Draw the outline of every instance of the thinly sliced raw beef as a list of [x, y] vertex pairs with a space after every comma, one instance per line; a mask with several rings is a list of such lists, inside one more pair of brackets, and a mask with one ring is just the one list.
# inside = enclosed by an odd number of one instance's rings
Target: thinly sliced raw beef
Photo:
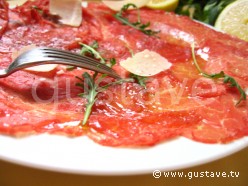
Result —
[[[8, 10], [5, 1], [0, 0], [0, 9], [3, 13], [0, 18], [0, 39], [0, 67], [5, 68], [12, 62], [12, 53], [28, 45], [45, 46], [60, 48], [76, 52], [80, 50], [79, 42], [89, 44], [97, 40], [99, 46], [98, 50], [105, 59], [115, 58], [117, 63], [113, 68], [124, 77], [129, 74], [118, 63], [131, 56], [130, 50], [136, 53], [147, 49], [157, 52], [172, 63], [172, 68], [147, 79], [147, 89], [136, 83], [125, 83], [110, 87], [104, 92], [99, 94], [88, 122], [85, 126], [79, 125], [79, 121], [83, 119], [86, 101], [77, 95], [84, 91], [75, 85], [79, 81], [74, 76], [80, 76], [86, 71], [80, 68], [68, 72], [64, 66], [59, 66], [55, 69], [47, 73], [22, 71], [17, 72], [6, 78], [0, 79], [0, 133], [4, 135], [26, 135], [32, 133], [60, 133], [72, 136], [86, 135], [98, 143], [109, 146], [136, 146], [153, 145], [180, 136], [207, 143], [225, 143], [248, 135], [248, 102], [243, 100], [239, 106], [234, 105], [239, 98], [239, 93], [235, 88], [221, 82], [203, 78], [199, 73], [193, 63], [191, 49], [191, 45], [194, 41], [196, 48], [196, 57], [203, 70], [209, 73], [217, 73], [222, 71], [235, 78], [244, 90], [248, 90], [248, 43], [225, 34], [216, 31], [200, 23], [195, 22], [186, 17], [160, 11], [145, 9], [140, 10], [141, 21], [145, 23], [150, 22], [153, 30], [160, 31], [156, 37], [147, 35], [121, 23], [113, 17], [114, 12], [100, 3], [90, 3], [88, 8], [83, 8], [83, 24], [79, 27], [75, 28], [59, 24], [56, 17], [49, 14], [48, 9], [48, 1], [40, 1], [28, 2], [22, 6]], [[137, 21], [137, 12], [133, 10], [126, 14], [131, 21]], [[38, 7], [43, 10], [43, 14], [32, 7]], [[112, 81], [111, 77], [105, 80]]]

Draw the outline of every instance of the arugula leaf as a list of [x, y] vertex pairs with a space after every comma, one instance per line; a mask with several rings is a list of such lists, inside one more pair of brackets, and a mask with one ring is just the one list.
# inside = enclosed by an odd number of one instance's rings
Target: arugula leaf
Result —
[[84, 54], [88, 53], [92, 54], [93, 57], [100, 60], [101, 63], [105, 64], [106, 63], [105, 59], [95, 50], [98, 48], [98, 44], [95, 40], [91, 46], [90, 46], [83, 43], [78, 43], [82, 46], [81, 53], [82, 55], [86, 55]]
[[240, 97], [236, 104], [236, 106], [239, 105], [242, 100], [246, 100], [246, 94], [245, 92], [234, 78], [226, 74], [222, 71], [218, 73], [214, 74], [208, 74], [201, 69], [196, 59], [194, 47], [194, 43], [192, 46], [192, 54], [193, 62], [197, 69], [203, 77], [209, 78], [212, 79], [223, 79], [223, 83], [229, 83], [231, 87], [236, 87], [240, 94]]
[[78, 77], [77, 78], [83, 82], [84, 82], [89, 86], [85, 86], [85, 84], [81, 83], [77, 83], [76, 85], [81, 87], [84, 88], [84, 93], [79, 94], [79, 96], [87, 99], [86, 109], [82, 123], [84, 125], [86, 124], [88, 120], [92, 110], [92, 108], [96, 100], [96, 97], [98, 93], [96, 89], [97, 87], [94, 80], [87, 71], [82, 75], [83, 77], [83, 79]]
[[89, 118], [92, 111], [92, 108], [95, 103], [97, 99], [97, 95], [102, 92], [104, 91], [111, 86], [118, 84], [121, 84], [125, 82], [131, 82], [134, 80], [130, 79], [120, 79], [113, 82], [109, 83], [105, 85], [100, 86], [100, 84], [107, 76], [107, 74], [102, 74], [97, 80], [95, 74], [91, 76], [88, 72], [85, 72], [82, 76], [82, 78], [79, 77], [75, 77], [81, 81], [82, 82], [75, 84], [78, 86], [82, 87], [84, 90], [84, 92], [79, 94], [80, 97], [85, 98], [86, 98], [87, 101], [86, 108], [83, 121], [82, 120], [82, 125], [85, 125], [87, 122]]
[[191, 0], [187, 1], [185, 0], [181, 0], [175, 12], [178, 14], [185, 15], [186, 15], [192, 18], [213, 26], [217, 18], [220, 13], [226, 6], [235, 1], [236, 0], [201, 0], [203, 1], [197, 0]]
[[[147, 24], [142, 24], [140, 19], [140, 15], [138, 7], [134, 4], [129, 3], [129, 4], [124, 5], [121, 10], [114, 15], [114, 17], [122, 23], [129, 26], [142, 32], [147, 35], [151, 36], [156, 34], [160, 32], [158, 31], [154, 31], [147, 28], [150, 26], [150, 22], [146, 23]], [[135, 8], [138, 12], [137, 22], [132, 23], [126, 18], [122, 15], [131, 7]]]
[[141, 76], [131, 73], [130, 75], [130, 79], [131, 78], [137, 81], [138, 84], [142, 86], [142, 87], [146, 89], [146, 85], [147, 77], [143, 76]]
[[[82, 120], [82, 124], [85, 125], [87, 122], [92, 111], [92, 108], [96, 100], [96, 96], [97, 96], [99, 92], [97, 91], [98, 87], [99, 84], [102, 79], [108, 75], [104, 74], [101, 76], [101, 80], [96, 83], [96, 79], [98, 75], [98, 72], [94, 72], [94, 73], [95, 74], [91, 75], [87, 72], [86, 72], [81, 76], [84, 78], [75, 77], [77, 78], [83, 83], [78, 83], [75, 85], [82, 87], [84, 90], [84, 92], [80, 94], [79, 95], [79, 96], [87, 99], [86, 109], [83, 121]], [[98, 44], [95, 40], [91, 46], [81, 43], [80, 44], [82, 47], [80, 54], [85, 55], [89, 53], [95, 58], [100, 60], [100, 62], [104, 64], [106, 63], [105, 59], [95, 50], [98, 48]]]
[[[119, 79], [104, 85], [100, 86], [100, 83], [108, 76], [107, 74], [103, 74], [99, 76], [98, 77], [98, 72], [93, 72], [95, 73], [91, 76], [88, 72], [84, 72], [82, 76], [83, 77], [76, 77], [76, 78], [81, 81], [75, 85], [83, 88], [84, 92], [79, 94], [79, 96], [85, 98], [87, 101], [86, 108], [83, 121], [82, 120], [82, 125], [86, 124], [89, 118], [92, 111], [92, 108], [95, 103], [97, 99], [97, 95], [105, 90], [109, 87], [113, 85], [120, 84], [126, 82], [131, 82], [134, 80], [132, 79]], [[101, 54], [95, 50], [98, 48], [98, 43], [94, 42], [91, 46], [81, 43], [82, 49], [81, 48], [81, 53], [82, 55], [86, 55], [90, 53], [94, 58], [99, 59], [101, 63], [105, 64], [108, 62], [100, 55]], [[114, 59], [110, 59], [108, 65], [111, 67], [116, 64], [116, 60]]]
[[34, 4], [31, 8], [35, 9], [36, 10], [41, 14], [39, 15], [43, 15], [44, 11], [42, 9], [35, 5]]
[[[88, 46], [92, 49], [90, 51], [88, 47], [83, 47], [81, 49], [80, 54], [83, 55], [87, 55], [92, 54], [90, 55], [94, 56], [94, 50], [98, 49], [99, 46], [97, 41], [93, 41], [93, 43]], [[85, 44], [79, 43], [82, 47], [83, 46]]]
[[[96, 50], [99, 46], [97, 41], [93, 41], [92, 44], [88, 45], [82, 44], [84, 43], [80, 43], [78, 44], [82, 46], [80, 53], [82, 55], [90, 55], [91, 57], [95, 57], [96, 53], [97, 54]], [[67, 66], [66, 69], [67, 71], [71, 71], [75, 69], [77, 67], [73, 66]], [[99, 60], [99, 55], [98, 58]]]
[[114, 58], [112, 58], [108, 61], [111, 63], [107, 65], [112, 68], [116, 63], [116, 59]]

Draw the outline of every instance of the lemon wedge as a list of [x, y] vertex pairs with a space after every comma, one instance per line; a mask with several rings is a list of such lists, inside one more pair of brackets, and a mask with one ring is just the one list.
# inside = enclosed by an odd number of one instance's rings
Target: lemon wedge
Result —
[[241, 39], [248, 41], [248, 0], [239, 0], [230, 4], [221, 12], [216, 21], [215, 26], [218, 29], [229, 34], [239, 37]]
[[150, 0], [147, 5], [147, 7], [154, 9], [158, 9], [168, 11], [174, 11], [178, 5], [179, 1], [180, 0]]
[[150, 0], [125, 0], [121, 1], [102, 1], [104, 4], [113, 10], [117, 11], [121, 10], [122, 7], [127, 4], [134, 4], [139, 8], [146, 5]]

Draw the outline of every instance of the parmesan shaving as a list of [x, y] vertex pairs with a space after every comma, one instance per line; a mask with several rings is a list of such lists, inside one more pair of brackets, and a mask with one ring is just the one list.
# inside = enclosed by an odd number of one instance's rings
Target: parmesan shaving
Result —
[[120, 64], [123, 68], [132, 73], [136, 75], [143, 76], [153, 76], [161, 72], [169, 69], [172, 65], [169, 61], [159, 54], [155, 52], [147, 50], [144, 50], [144, 51], [137, 53], [132, 57], [120, 62]]
[[18, 56], [27, 51], [36, 47], [36, 45], [34, 44], [30, 44], [32, 45], [28, 45], [23, 47], [19, 50], [15, 51], [12, 52], [12, 60], [15, 60]]
[[7, 1], [9, 5], [11, 8], [16, 8], [14, 7], [19, 6], [25, 3], [27, 0], [9, 0]]
[[78, 25], [79, 27], [82, 22], [82, 0], [50, 0], [49, 7], [49, 11], [53, 14], [60, 16], [60, 22], [64, 24], [77, 27]]
[[55, 64], [43, 64], [45, 65], [40, 65], [32, 67], [27, 68], [25, 69], [26, 71], [41, 72], [48, 72], [53, 70], [59, 65]]

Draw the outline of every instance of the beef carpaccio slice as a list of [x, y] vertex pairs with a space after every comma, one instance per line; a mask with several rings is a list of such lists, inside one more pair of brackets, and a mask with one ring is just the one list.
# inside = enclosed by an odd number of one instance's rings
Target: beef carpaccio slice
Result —
[[[209, 73], [216, 73], [223, 71], [234, 78], [247, 93], [248, 86], [248, 43], [225, 34], [219, 32], [185, 17], [161, 11], [157, 11], [144, 8], [140, 10], [141, 21], [144, 23], [151, 22], [150, 28], [160, 32], [155, 36], [148, 36], [137, 30], [122, 24], [113, 17], [114, 12], [100, 3], [90, 3], [88, 8], [83, 8], [83, 21], [80, 27], [72, 27], [60, 24], [55, 16], [50, 15], [48, 9], [48, 0], [28, 2], [21, 6], [10, 10], [4, 0], [0, 0], [0, 39], [0, 68], [6, 68], [13, 59], [13, 53], [29, 45], [54, 47], [76, 52], [80, 51], [80, 43], [90, 44], [96, 40], [99, 45], [98, 50], [105, 59], [115, 58], [117, 63], [113, 68], [125, 78], [129, 73], [120, 67], [119, 62], [131, 56], [130, 50], [136, 53], [146, 49], [157, 52], [172, 63], [172, 68], [147, 79], [147, 88], [131, 82], [109, 87], [106, 91], [99, 94], [87, 124], [83, 126], [79, 124], [84, 115], [86, 100], [77, 95], [84, 91], [75, 84], [79, 81], [74, 76], [81, 76], [85, 71], [84, 69], [66, 70], [66, 66], [59, 66], [49, 72], [35, 72], [22, 70], [0, 80], [0, 134], [14, 136], [47, 133], [75, 136], [86, 135], [98, 143], [108, 146], [137, 146], [152, 145], [181, 136], [205, 143], [226, 143], [248, 135], [248, 120], [247, 101], [242, 101], [237, 107], [235, 104], [239, 98], [239, 93], [236, 89], [221, 81], [204, 78], [200, 75], [193, 63], [191, 48], [192, 43], [195, 43], [195, 51], [197, 59], [203, 70]], [[134, 23], [137, 19], [137, 11], [130, 11], [125, 15]], [[113, 79], [107, 77], [106, 81], [113, 81]]]

